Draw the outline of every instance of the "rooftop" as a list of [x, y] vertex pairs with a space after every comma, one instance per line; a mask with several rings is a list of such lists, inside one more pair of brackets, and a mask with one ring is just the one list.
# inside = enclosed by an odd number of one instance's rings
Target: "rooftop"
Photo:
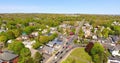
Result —
[[3, 52], [1, 53], [0, 54], [0, 60], [9, 61], [17, 57], [18, 55], [8, 52]]

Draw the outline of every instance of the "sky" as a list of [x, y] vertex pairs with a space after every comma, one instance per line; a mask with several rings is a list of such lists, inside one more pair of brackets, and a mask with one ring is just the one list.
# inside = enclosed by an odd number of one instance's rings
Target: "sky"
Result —
[[70, 13], [75, 14], [73, 13], [82, 14], [116, 14], [120, 15], [120, 0], [0, 0], [0, 13], [65, 13], [72, 14]]

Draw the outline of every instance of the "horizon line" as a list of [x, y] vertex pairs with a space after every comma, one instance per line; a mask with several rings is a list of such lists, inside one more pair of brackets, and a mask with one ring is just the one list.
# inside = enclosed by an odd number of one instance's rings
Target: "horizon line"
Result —
[[88, 15], [116, 15], [120, 16], [120, 14], [111, 14], [99, 13], [56, 13], [52, 12], [54, 13], [50, 12], [46, 13], [40, 12], [9, 12], [1, 13], [0, 11], [0, 14], [67, 14], [65, 15], [69, 14], [68, 15], [72, 14], [73, 15], [78, 15], [76, 14], [81, 15], [79, 14]]

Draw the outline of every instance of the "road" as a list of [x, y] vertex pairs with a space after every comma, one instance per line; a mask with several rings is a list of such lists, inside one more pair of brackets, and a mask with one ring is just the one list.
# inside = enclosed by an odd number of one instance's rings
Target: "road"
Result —
[[66, 44], [66, 47], [64, 47], [61, 49], [62, 50], [58, 52], [53, 58], [54, 59], [50, 59], [52, 60], [48, 63], [59, 63], [63, 60], [61, 59], [64, 58], [68, 53], [68, 52], [74, 48], [79, 47], [76, 45], [74, 45], [74, 40], [77, 39], [79, 31], [82, 26], [84, 22], [85, 21], [81, 21], [80, 23], [79, 21], [79, 25], [76, 29], [75, 35], [72, 36]]

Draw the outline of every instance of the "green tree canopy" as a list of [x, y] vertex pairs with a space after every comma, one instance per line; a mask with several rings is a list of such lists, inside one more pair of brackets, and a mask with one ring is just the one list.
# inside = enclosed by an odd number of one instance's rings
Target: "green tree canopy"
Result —
[[100, 43], [96, 42], [95, 44], [94, 42], [94, 45], [91, 50], [90, 53], [94, 62], [97, 63], [104, 63], [102, 62], [107, 63], [107, 56], [105, 52], [103, 51], [105, 51], [104, 48]]
[[114, 32], [115, 35], [120, 35], [120, 26], [111, 26], [111, 28]]
[[33, 26], [28, 26], [24, 28], [23, 31], [24, 32], [28, 34], [29, 34], [35, 30], [35, 27]]
[[4, 44], [7, 40], [7, 37], [5, 35], [1, 35], [0, 38], [0, 42], [4, 42]]
[[31, 56], [31, 51], [27, 48], [23, 48], [20, 52], [20, 56], [24, 57]]
[[15, 37], [15, 36], [12, 30], [8, 30], [6, 33], [7, 38], [10, 39], [14, 39]]
[[109, 33], [109, 31], [106, 27], [104, 30], [103, 28], [102, 35], [105, 37], [103, 38], [107, 38]]
[[34, 63], [41, 63], [42, 57], [42, 55], [38, 52], [36, 52], [34, 56]]
[[18, 63], [34, 63], [33, 60], [34, 59], [28, 56], [27, 57], [21, 58], [21, 61], [20, 58]]
[[16, 38], [20, 36], [22, 33], [20, 32], [23, 32], [19, 29], [16, 29], [12, 30]]
[[12, 43], [8, 45], [8, 49], [13, 51], [17, 54], [20, 54], [21, 50], [26, 47], [24, 45], [22, 42], [18, 41], [16, 41], [12, 42]]
[[96, 42], [95, 44], [94, 42], [94, 45], [90, 52], [92, 55], [93, 55], [104, 52], [104, 48], [103, 47], [100, 43]]

